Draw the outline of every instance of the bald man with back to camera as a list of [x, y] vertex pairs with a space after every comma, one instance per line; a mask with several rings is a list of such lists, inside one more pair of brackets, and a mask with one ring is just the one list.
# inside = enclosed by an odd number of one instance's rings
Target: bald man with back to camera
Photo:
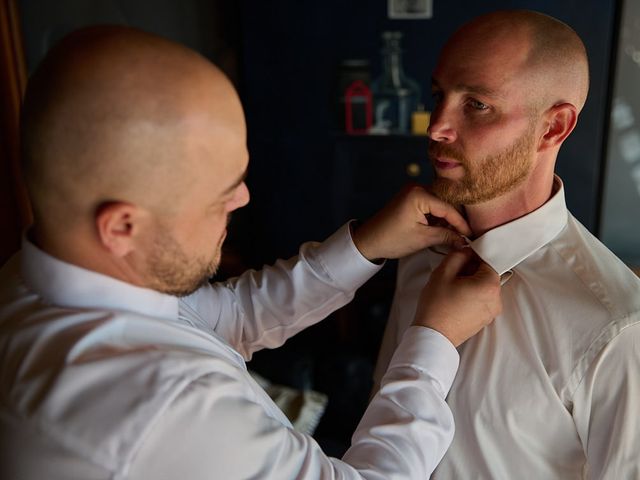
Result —
[[[22, 250], [3, 267], [0, 279], [0, 475], [4, 479], [328, 479], [426, 478], [441, 459], [453, 436], [453, 419], [444, 400], [459, 363], [455, 347], [489, 323], [501, 311], [499, 277], [484, 263], [472, 274], [460, 275], [472, 259], [471, 250], [454, 251], [436, 274], [438, 280], [426, 286], [420, 309], [353, 437], [352, 445], [342, 460], [327, 457], [312, 437], [296, 432], [283, 414], [247, 373], [245, 363], [257, 349], [273, 348], [351, 300], [356, 289], [382, 267], [369, 259], [396, 258], [434, 244], [459, 244], [470, 227], [456, 210], [419, 188], [408, 189], [357, 230], [346, 225], [324, 242], [303, 244], [299, 256], [219, 284], [207, 283], [218, 266], [230, 212], [248, 203], [249, 195], [244, 181], [248, 162], [244, 117], [236, 92], [220, 71], [196, 53], [150, 34], [123, 27], [95, 27], [69, 35], [49, 53], [30, 80], [23, 108], [23, 166], [36, 222], [24, 237]], [[446, 219], [459, 232], [427, 224], [426, 214]]]
[[[462, 207], [473, 232], [470, 247], [502, 277], [503, 313], [493, 324], [460, 348], [461, 367], [447, 400], [454, 414], [457, 430], [451, 447], [432, 477], [436, 479], [640, 479], [640, 280], [566, 210], [562, 180], [553, 174], [559, 148], [575, 126], [588, 92], [588, 66], [585, 48], [575, 32], [560, 21], [533, 11], [511, 11], [488, 14], [465, 24], [445, 45], [433, 74], [432, 90], [436, 104], [429, 129], [429, 152], [437, 177], [431, 190], [439, 197]], [[377, 380], [381, 378], [393, 350], [415, 311], [421, 287], [443, 258], [439, 251], [425, 250], [400, 261], [395, 296], [377, 367]]]

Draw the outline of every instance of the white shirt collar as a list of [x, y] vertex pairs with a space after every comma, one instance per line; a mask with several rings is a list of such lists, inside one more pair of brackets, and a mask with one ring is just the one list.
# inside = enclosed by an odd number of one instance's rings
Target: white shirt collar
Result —
[[171, 320], [178, 320], [178, 298], [149, 289], [138, 287], [105, 275], [64, 262], [42, 251], [25, 237], [22, 242], [21, 263], [22, 275], [26, 284], [46, 302], [61, 307], [98, 309], [134, 312], [139, 314]]
[[568, 220], [568, 211], [566, 207], [563, 184], [560, 178], [555, 175], [554, 182], [554, 194], [545, 204], [527, 215], [488, 231], [480, 237], [470, 242], [471, 248], [500, 275], [503, 275], [553, 239], [564, 229]]

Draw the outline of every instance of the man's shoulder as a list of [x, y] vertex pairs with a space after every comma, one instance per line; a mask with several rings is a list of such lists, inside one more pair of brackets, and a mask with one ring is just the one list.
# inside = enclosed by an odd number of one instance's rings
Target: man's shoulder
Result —
[[590, 232], [577, 220], [573, 216], [569, 215], [567, 226], [559, 236], [550, 243], [550, 247], [560, 256], [562, 262], [555, 267], [569, 270], [582, 290], [609, 311], [613, 317], [621, 317], [636, 312], [640, 312], [640, 278], [628, 267], [606, 246]]
[[[114, 339], [125, 336], [122, 316], [109, 319], [98, 319], [94, 322], [81, 322], [71, 327], [72, 319], [65, 317], [57, 327], [67, 329], [68, 346], [61, 338], [27, 335], [16, 340], [40, 345], [38, 350], [32, 349], [25, 355], [15, 349], [1, 357], [3, 377], [2, 395], [4, 400], [0, 409], [0, 436], [5, 436], [17, 427], [26, 436], [39, 440], [43, 453], [66, 451], [80, 462], [84, 460], [114, 473], [131, 459], [145, 434], [171, 406], [176, 398], [186, 395], [215, 395], [217, 390], [234, 391], [239, 395], [252, 396], [251, 386], [241, 380], [245, 372], [222, 354], [216, 355], [214, 349], [204, 352], [201, 348], [187, 349], [181, 342], [181, 329], [173, 331], [175, 345], [162, 345], [123, 338], [114, 344]], [[142, 317], [130, 320], [143, 323], [140, 328], [151, 328]], [[191, 387], [204, 383], [208, 386], [206, 390]]]

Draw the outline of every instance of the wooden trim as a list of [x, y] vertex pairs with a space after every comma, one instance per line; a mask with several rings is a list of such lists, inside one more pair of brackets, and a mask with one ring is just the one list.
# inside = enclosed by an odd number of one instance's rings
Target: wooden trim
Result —
[[4, 261], [19, 246], [21, 233], [33, 221], [26, 189], [20, 173], [19, 152], [19, 114], [22, 97], [26, 86], [27, 76], [18, 9], [15, 0], [0, 1], [0, 111], [2, 126], [0, 134], [0, 164], [2, 175], [1, 185], [3, 192], [3, 206], [0, 219], [0, 225], [3, 232], [0, 248], [0, 260]]

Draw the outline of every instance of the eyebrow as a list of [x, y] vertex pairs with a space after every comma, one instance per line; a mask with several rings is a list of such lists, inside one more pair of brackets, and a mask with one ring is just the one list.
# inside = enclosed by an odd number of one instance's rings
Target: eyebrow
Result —
[[[462, 84], [456, 84], [453, 89], [455, 91], [465, 92], [475, 94], [481, 95], [489, 97], [497, 98], [502, 97], [496, 91], [486, 87], [478, 85], [470, 85], [460, 83]], [[431, 82], [433, 87], [441, 89], [441, 87], [435, 78], [432, 78]]]
[[248, 167], [235, 182], [223, 192], [223, 196], [231, 193], [241, 184], [246, 180], [248, 172]]

